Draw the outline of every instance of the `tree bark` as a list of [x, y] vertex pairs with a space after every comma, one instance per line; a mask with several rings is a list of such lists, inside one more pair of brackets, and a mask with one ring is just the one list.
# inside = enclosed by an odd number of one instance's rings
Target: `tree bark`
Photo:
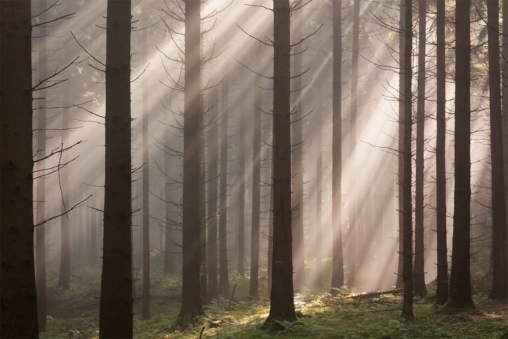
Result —
[[269, 315], [263, 327], [279, 326], [274, 320], [292, 322], [297, 320], [294, 308], [294, 302], [292, 268], [292, 236], [291, 185], [291, 155], [290, 112], [290, 7], [289, 0], [273, 0], [274, 26], [274, 104], [273, 111], [274, 123], [273, 188], [274, 192], [273, 203], [274, 224], [273, 247], [272, 284], [270, 301], [271, 305]]
[[219, 258], [220, 262], [219, 283], [219, 292], [222, 297], [226, 298], [230, 296], [229, 285], [227, 249], [227, 184], [228, 158], [227, 154], [228, 124], [229, 98], [229, 80], [228, 71], [226, 68], [222, 86], [222, 102], [221, 133], [220, 178], [220, 202], [219, 237]]
[[491, 159], [492, 169], [491, 173], [492, 195], [492, 233], [493, 285], [489, 296], [491, 299], [506, 300], [508, 296], [508, 267], [507, 234], [505, 194], [503, 138], [502, 113], [501, 110], [501, 83], [499, 39], [499, 1], [492, 1], [487, 1], [488, 19], [488, 43], [489, 77], [490, 101], [490, 127]]
[[[167, 274], [173, 273], [175, 268], [175, 253], [176, 249], [174, 245], [174, 234], [173, 230], [175, 227], [175, 214], [173, 213], [174, 207], [174, 198], [172, 184], [173, 173], [172, 169], [171, 156], [167, 151], [164, 155], [165, 163], [165, 230], [164, 273]], [[171, 144], [171, 134], [166, 131], [165, 134], [165, 145], [168, 146]]]
[[104, 233], [103, 266], [101, 285], [100, 314], [100, 321], [99, 326], [100, 338], [132, 338], [133, 334], [132, 260], [131, 230], [132, 226], [131, 159], [131, 119], [130, 96], [130, 60], [131, 0], [118, 1], [108, 0], [107, 9], [106, 102], [105, 133], [105, 170]]
[[425, 98], [426, 76], [426, 14], [427, 4], [426, 0], [419, 0], [419, 29], [418, 40], [419, 44], [418, 59], [418, 74], [417, 113], [416, 160], [415, 222], [415, 246], [414, 269], [414, 285], [413, 287], [414, 293], [422, 298], [427, 294], [425, 282], [424, 261], [424, 224], [425, 220], [424, 191], [424, 172], [425, 150], [424, 146], [425, 134]]
[[[323, 258], [322, 243], [322, 151], [323, 147], [322, 142], [322, 114], [323, 116], [322, 101], [323, 97], [320, 94], [316, 115], [316, 122], [315, 120], [316, 127], [315, 131], [316, 139], [316, 224], [316, 240], [315, 244], [316, 268], [316, 280], [315, 282], [317, 287], [323, 287], [323, 267], [322, 256]], [[322, 93], [321, 89], [318, 89], [320, 93]], [[335, 145], [331, 147], [336, 147]]]
[[218, 160], [218, 110], [219, 98], [218, 87], [216, 86], [211, 89], [211, 108], [209, 144], [209, 159], [208, 200], [208, 275], [208, 300], [218, 299], [218, 262], [217, 257], [218, 253], [217, 238], [217, 208]]
[[2, 212], [0, 216], [1, 245], [0, 250], [1, 255], [0, 296], [2, 310], [9, 310], [0, 316], [0, 331], [3, 338], [39, 338], [34, 257], [33, 190], [32, 172], [33, 168], [32, 147], [32, 115], [31, 14], [31, 4], [29, 0], [1, 0], [0, 5], [0, 56], [2, 61], [0, 65], [0, 80], [3, 85], [0, 94], [1, 144], [0, 160], [1, 200]]
[[448, 298], [448, 267], [447, 236], [446, 195], [446, 161], [445, 157], [446, 141], [446, 88], [445, 27], [446, 23], [445, 0], [437, 0], [437, 60], [437, 99], [436, 114], [437, 122], [436, 145], [436, 184], [437, 236], [437, 286], [436, 295], [438, 304], [445, 304]]
[[470, 0], [466, 1], [457, 1], [456, 6], [456, 23], [455, 27], [456, 43], [456, 56], [455, 97], [455, 160], [454, 164], [455, 174], [454, 213], [453, 228], [452, 261], [449, 296], [447, 304], [451, 308], [473, 307], [474, 305], [471, 295], [470, 264], [470, 209], [471, 193], [470, 182], [471, 172], [470, 149], [471, 136], [470, 120], [471, 116], [470, 99], [470, 87], [471, 83], [470, 70], [471, 53], [470, 40]]
[[[251, 241], [251, 257], [250, 278], [249, 295], [254, 298], [258, 298], [258, 282], [259, 260], [260, 232], [260, 226], [261, 172], [261, 112], [257, 109], [261, 107], [261, 81], [260, 77], [256, 75], [255, 82], [254, 124], [253, 149], [253, 173], [252, 196], [252, 218]], [[256, 44], [256, 67], [258, 70], [261, 63], [261, 44]]]
[[193, 318], [204, 314], [202, 303], [200, 273], [200, 235], [201, 230], [199, 197], [200, 173], [200, 160], [199, 156], [201, 147], [200, 136], [200, 109], [201, 99], [200, 86], [201, 82], [200, 23], [200, 14], [201, 4], [199, 0], [187, 0], [185, 4], [185, 73], [184, 110], [184, 124], [183, 211], [183, 226], [182, 253], [183, 257], [182, 280], [182, 304], [179, 317], [183, 323]]
[[[89, 254], [90, 266], [92, 267], [96, 267], [97, 265], [97, 219], [95, 213], [96, 213], [93, 209], [88, 209], [87, 213], [89, 214], [90, 237], [90, 245]], [[91, 205], [95, 208], [95, 202], [96, 200], [94, 196], [91, 201]]]
[[342, 90], [342, 32], [341, 28], [342, 20], [342, 0], [333, 0], [333, 102], [333, 109], [332, 118], [333, 122], [332, 167], [332, 214], [333, 254], [331, 291], [332, 295], [336, 295], [338, 289], [344, 285], [344, 269], [342, 235], [342, 202], [341, 196], [342, 189], [341, 185], [342, 163], [342, 119], [341, 112]]
[[245, 104], [241, 104], [239, 110], [238, 122], [239, 126], [238, 143], [239, 146], [237, 155], [239, 168], [238, 181], [238, 228], [237, 239], [238, 253], [237, 272], [240, 276], [244, 276], [245, 270], [244, 266], [245, 262], [245, 224], [244, 220], [245, 202], [245, 129], [246, 121], [245, 123], [246, 116], [245, 111], [246, 109]]
[[411, 148], [412, 136], [412, 69], [411, 64], [413, 31], [412, 33], [412, 0], [405, 0], [405, 44], [404, 67], [405, 85], [404, 94], [404, 159], [403, 208], [403, 271], [404, 297], [403, 305], [402, 317], [409, 319], [414, 319], [413, 310], [413, 263], [412, 242], [413, 238], [412, 217], [412, 196], [411, 192], [412, 182], [412, 166], [411, 162], [412, 158]]

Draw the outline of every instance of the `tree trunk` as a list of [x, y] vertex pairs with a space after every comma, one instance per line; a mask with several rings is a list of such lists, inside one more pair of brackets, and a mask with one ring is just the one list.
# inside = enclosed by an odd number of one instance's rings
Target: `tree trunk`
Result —
[[[41, 332], [46, 332], [47, 314], [46, 271], [45, 224], [36, 227], [36, 254], [35, 258], [36, 270], [37, 299], [39, 330]], [[47, 91], [43, 89], [37, 94], [44, 99], [44, 103], [38, 111], [37, 144], [37, 158], [39, 159], [36, 167], [39, 175], [45, 174], [46, 163], [45, 160], [40, 160], [46, 157], [46, 121]], [[39, 79], [46, 79], [48, 75], [47, 72], [47, 29], [45, 25], [39, 26], [39, 61]], [[45, 219], [45, 206], [46, 208], [45, 195], [46, 185], [45, 180], [45, 176], [42, 176], [35, 181], [37, 189], [36, 208], [36, 224], [42, 223]], [[39, 18], [41, 22], [47, 22], [47, 0], [40, 0], [38, 9], [41, 14]]]
[[294, 308], [294, 301], [292, 271], [292, 236], [291, 185], [291, 153], [290, 116], [290, 7], [289, 0], [274, 0], [273, 10], [274, 14], [274, 102], [273, 113], [274, 121], [273, 188], [274, 192], [273, 203], [274, 224], [272, 277], [273, 281], [271, 291], [271, 305], [269, 315], [263, 327], [281, 326], [274, 321], [288, 321], [292, 322], [297, 320]]
[[203, 100], [200, 95], [200, 116], [199, 121], [200, 127], [199, 141], [200, 147], [198, 152], [200, 161], [200, 170], [199, 193], [198, 200], [199, 198], [200, 238], [200, 270], [201, 292], [202, 304], [208, 304], [208, 297], [207, 278], [208, 274], [207, 255], [207, 236], [206, 232], [207, 228], [206, 211], [206, 194], [205, 151], [205, 139], [204, 137], [205, 115], [203, 107]]
[[399, 27], [400, 31], [399, 36], [399, 114], [398, 147], [398, 226], [398, 245], [398, 267], [396, 284], [396, 288], [403, 288], [403, 212], [404, 208], [403, 201], [404, 163], [404, 130], [405, 84], [404, 66], [405, 54], [405, 37], [404, 33], [405, 29], [405, 6], [406, 0], [400, 0], [400, 12]]
[[[96, 212], [88, 207], [89, 220], [90, 232], [90, 243], [89, 254], [90, 266], [92, 267], [96, 267], [97, 265], [97, 219], [95, 214]], [[92, 207], [95, 207], [95, 204], [96, 200], [94, 196], [92, 199], [92, 204], [91, 202]]]
[[[149, 171], [148, 116], [148, 110], [147, 106], [148, 102], [148, 95], [146, 77], [145, 75], [142, 79], [142, 129], [143, 165], [143, 189], [142, 193], [143, 205], [143, 212], [142, 216], [143, 220], [143, 224], [142, 228], [143, 238], [142, 244], [143, 248], [143, 285], [142, 308], [142, 316], [144, 320], [150, 319], [150, 227], [149, 220], [150, 216], [149, 205]], [[147, 29], [143, 29], [142, 32], [141, 47], [143, 51], [142, 62], [143, 65], [147, 64]], [[143, 16], [144, 27], [148, 27], [148, 21], [145, 13]]]
[[[254, 298], [258, 298], [258, 281], [259, 259], [260, 231], [260, 218], [261, 170], [261, 112], [257, 109], [261, 107], [261, 78], [256, 75], [255, 82], [254, 124], [253, 151], [253, 173], [252, 196], [252, 218], [251, 241], [251, 256], [250, 279], [249, 295]], [[261, 63], [261, 45], [257, 43], [256, 50], [256, 66], [258, 70]]]
[[470, 149], [471, 135], [470, 120], [471, 116], [470, 101], [470, 87], [471, 83], [470, 72], [471, 49], [470, 44], [470, 1], [457, 1], [456, 6], [456, 26], [455, 30], [456, 38], [456, 56], [461, 56], [456, 58], [455, 85], [455, 159], [454, 163], [455, 174], [454, 211], [453, 229], [452, 262], [449, 296], [447, 305], [454, 308], [473, 307], [474, 305], [471, 295], [470, 264], [470, 211], [471, 191], [470, 184], [471, 172]]
[[[69, 221], [70, 216], [66, 214], [60, 217], [61, 227], [61, 239], [60, 268], [60, 272], [58, 286], [62, 287], [63, 290], [69, 290], [69, 286], [71, 278], [70, 238]], [[63, 200], [61, 207], [61, 213], [64, 213], [70, 208], [69, 203], [69, 169], [64, 167], [61, 171], [61, 180]], [[69, 109], [67, 104], [62, 111], [62, 143], [63, 147], [67, 147], [69, 142]], [[68, 83], [63, 88], [63, 102], [70, 101], [70, 87]], [[63, 152], [61, 161], [64, 163], [68, 162], [69, 158], [66, 153]]]
[[[323, 287], [323, 282], [322, 241], [322, 151], [323, 147], [322, 142], [322, 101], [323, 97], [320, 95], [317, 109], [315, 125], [316, 124], [315, 134], [316, 136], [316, 234], [315, 250], [316, 260], [316, 287]], [[322, 93], [321, 89], [318, 89], [320, 93]]]
[[33, 168], [32, 147], [32, 114], [31, 15], [31, 4], [29, 0], [0, 1], [1, 43], [0, 54], [1, 60], [0, 67], [1, 83], [10, 85], [4, 86], [0, 92], [1, 142], [0, 162], [1, 188], [0, 196], [2, 209], [0, 216], [1, 244], [0, 249], [2, 263], [1, 267], [0, 284], [1, 307], [3, 311], [0, 320], [0, 331], [3, 338], [39, 338], [34, 259], [33, 196], [32, 172]]
[[201, 100], [200, 85], [201, 69], [200, 60], [201, 56], [200, 49], [200, 11], [201, 5], [200, 1], [185, 1], [185, 73], [184, 110], [184, 122], [183, 207], [183, 226], [182, 253], [183, 257], [182, 278], [182, 306], [179, 317], [183, 323], [193, 318], [204, 314], [202, 303], [200, 273], [200, 231], [201, 227], [200, 218], [199, 192], [200, 178], [200, 108]]
[[[504, 143], [503, 144], [504, 149], [503, 149], [505, 180], [505, 211], [508, 210], [508, 102], [508, 86], [506, 83], [505, 79], [508, 79], [508, 0], [503, 0], [503, 21], [502, 50], [502, 87], [502, 111]], [[508, 216], [507, 218], [507, 228], [508, 226]]]
[[341, 110], [342, 92], [341, 88], [342, 84], [342, 32], [341, 28], [342, 20], [342, 13], [341, 8], [342, 4], [342, 0], [333, 0], [333, 95], [333, 111], [332, 115], [333, 123], [333, 134], [332, 155], [333, 159], [332, 170], [332, 216], [333, 254], [331, 292], [335, 296], [339, 288], [344, 285], [342, 230], [342, 208], [341, 195], [342, 190], [341, 185], [342, 161], [342, 121]]
[[209, 144], [209, 156], [208, 203], [208, 288], [208, 300], [218, 299], [218, 262], [217, 257], [218, 253], [217, 240], [217, 193], [218, 161], [218, 110], [219, 98], [218, 87], [216, 86], [211, 89], [211, 108]]
[[239, 110], [239, 120], [238, 122], [239, 126], [238, 139], [239, 147], [237, 155], [239, 168], [238, 181], [238, 229], [237, 239], [238, 253], [237, 272], [240, 276], [244, 276], [245, 270], [244, 266], [245, 260], [245, 229], [244, 220], [245, 198], [245, 134], [246, 116], [245, 111], [246, 109], [245, 104], [241, 104]]
[[[267, 287], [267, 292], [269, 298], [271, 295], [272, 283], [273, 261], [273, 223], [274, 219], [273, 210], [273, 175], [271, 175], [270, 194], [269, 204], [268, 237], [267, 262], [267, 280], [268, 278]], [[271, 163], [272, 173], [273, 173], [273, 151], [273, 147], [272, 149]]]
[[131, 0], [118, 1], [108, 0], [107, 9], [106, 101], [105, 134], [105, 170], [104, 231], [103, 266], [101, 285], [100, 314], [100, 322], [99, 326], [100, 338], [132, 338], [133, 334], [132, 260], [131, 230], [132, 226], [131, 159], [131, 119], [130, 96], [130, 58]]
[[413, 264], [412, 242], [413, 238], [412, 217], [412, 196], [411, 192], [412, 182], [412, 166], [411, 162], [412, 158], [411, 150], [412, 134], [412, 69], [411, 64], [413, 31], [412, 33], [412, 0], [406, 0], [405, 5], [405, 44], [404, 67], [405, 84], [404, 117], [404, 164], [403, 201], [403, 217], [404, 221], [403, 226], [403, 272], [404, 298], [402, 316], [407, 319], [413, 319]]
[[415, 220], [415, 246], [414, 269], [414, 293], [423, 298], [427, 294], [425, 282], [424, 261], [424, 221], [425, 216], [424, 197], [424, 171], [425, 151], [424, 147], [425, 133], [425, 100], [426, 66], [426, 14], [427, 4], [426, 0], [419, 0], [419, 29], [418, 40], [419, 44], [418, 59], [418, 86], [417, 109], [416, 164], [416, 177]]
[[356, 140], [357, 136], [356, 129], [356, 125], [358, 101], [358, 67], [359, 45], [359, 24], [360, 0], [354, 0], [353, 27], [352, 71], [351, 80], [351, 103], [350, 126], [350, 173], [349, 178], [348, 207], [349, 230], [348, 235], [348, 286], [352, 287], [355, 285], [356, 257], [356, 219], [357, 215], [356, 208], [356, 198], [357, 194], [356, 189]]
[[302, 293], [305, 282], [304, 241], [304, 237], [303, 214], [304, 210], [303, 191], [303, 148], [302, 144], [303, 140], [302, 135], [302, 78], [300, 75], [302, 72], [302, 63], [303, 43], [299, 43], [302, 39], [302, 9], [294, 11], [294, 32], [293, 41], [298, 44], [292, 48], [294, 55], [293, 59], [294, 63], [294, 70], [293, 91], [294, 118], [292, 124], [293, 130], [292, 143], [293, 141], [292, 176], [292, 205], [294, 210], [292, 227], [293, 231], [294, 244], [293, 249], [294, 279], [294, 290]]
[[445, 4], [445, 0], [439, 0], [437, 4], [437, 100], [436, 113], [437, 123], [436, 146], [436, 178], [437, 242], [437, 288], [436, 295], [438, 304], [445, 304], [448, 298], [448, 269], [447, 236], [446, 195], [446, 161], [445, 157], [446, 139], [446, 82], [445, 31], [446, 19]]
[[[174, 236], [175, 232], [171, 231], [176, 227], [175, 222], [176, 217], [173, 212], [174, 206], [173, 202], [174, 198], [171, 179], [173, 178], [173, 173], [171, 170], [171, 155], [166, 151], [164, 155], [165, 163], [165, 240], [164, 263], [164, 273], [169, 274], [174, 272], [175, 260], [175, 255], [174, 253], [176, 249], [173, 243], [175, 241]], [[166, 131], [164, 136], [165, 140], [165, 145], [169, 147], [171, 143], [171, 134]]]
[[487, 1], [488, 15], [488, 45], [489, 67], [490, 111], [490, 131], [492, 175], [491, 179], [492, 187], [492, 233], [493, 285], [489, 296], [491, 299], [506, 300], [508, 296], [508, 263], [507, 240], [507, 231], [505, 201], [505, 195], [503, 137], [502, 115], [501, 108], [501, 80], [499, 48], [499, 2], [497, 1]]
[[227, 174], [227, 165], [228, 159], [227, 155], [228, 151], [227, 147], [228, 131], [229, 90], [229, 77], [226, 68], [222, 86], [221, 136], [220, 175], [220, 209], [219, 232], [219, 259], [220, 261], [219, 292], [222, 297], [226, 298], [230, 296], [229, 285], [227, 249]]

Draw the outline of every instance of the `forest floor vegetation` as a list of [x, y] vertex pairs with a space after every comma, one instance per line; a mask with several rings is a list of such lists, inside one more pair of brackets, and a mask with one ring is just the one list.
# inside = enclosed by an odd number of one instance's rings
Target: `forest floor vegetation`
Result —
[[[407, 322], [401, 319], [402, 296], [395, 294], [376, 295], [372, 298], [351, 298], [358, 295], [344, 287], [336, 298], [320, 289], [309, 290], [304, 294], [296, 294], [295, 305], [299, 321], [294, 323], [280, 322], [280, 330], [275, 332], [265, 331], [260, 328], [268, 316], [270, 303], [266, 295], [266, 279], [260, 281], [265, 285], [260, 299], [247, 298], [249, 281], [247, 277], [231, 277], [231, 287], [237, 285], [234, 300], [220, 298], [204, 306], [207, 315], [184, 327], [177, 325], [177, 318], [180, 308], [181, 276], [163, 274], [161, 263], [154, 263], [151, 276], [151, 320], [141, 320], [141, 282], [136, 280], [134, 311], [134, 338], [243, 338], [420, 338], [506, 338], [508, 331], [508, 305], [488, 299], [488, 289], [482, 286], [475, 286], [474, 300], [476, 309], [457, 312], [439, 312], [440, 307], [435, 305], [435, 290], [433, 284], [428, 284], [429, 296], [425, 298], [415, 297], [414, 307], [415, 321]], [[91, 268], [75, 271], [69, 292], [56, 287], [57, 277], [48, 280], [48, 331], [40, 336], [44, 339], [81, 338], [98, 338], [100, 269]]]

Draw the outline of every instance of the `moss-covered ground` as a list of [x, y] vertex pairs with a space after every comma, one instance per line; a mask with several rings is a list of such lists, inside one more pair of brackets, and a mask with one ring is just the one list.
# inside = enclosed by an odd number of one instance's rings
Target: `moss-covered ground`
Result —
[[[428, 298], [415, 298], [414, 310], [415, 320], [407, 323], [401, 319], [402, 299], [399, 295], [388, 294], [369, 299], [353, 299], [354, 293], [345, 289], [339, 296], [333, 297], [321, 289], [309, 290], [305, 294], [296, 296], [296, 307], [299, 317], [299, 323], [281, 323], [282, 330], [275, 332], [262, 331], [261, 326], [269, 313], [269, 301], [262, 287], [262, 294], [266, 297], [255, 300], [247, 299], [248, 277], [231, 277], [231, 287], [237, 284], [234, 301], [216, 300], [205, 307], [206, 316], [185, 327], [177, 326], [176, 320], [180, 307], [180, 297], [181, 277], [174, 275], [164, 275], [160, 264], [154, 263], [151, 276], [151, 320], [141, 320], [141, 283], [137, 280], [134, 313], [134, 338], [200, 338], [253, 338], [440, 338], [504, 338], [508, 330], [508, 305], [487, 299], [488, 290], [476, 289], [474, 298], [476, 309], [455, 313], [442, 310], [434, 304], [433, 291], [430, 286]], [[69, 292], [56, 287], [57, 275], [48, 280], [48, 329], [41, 338], [98, 338], [98, 317], [100, 290], [100, 269], [83, 269], [76, 272]], [[266, 289], [266, 279], [262, 283]]]

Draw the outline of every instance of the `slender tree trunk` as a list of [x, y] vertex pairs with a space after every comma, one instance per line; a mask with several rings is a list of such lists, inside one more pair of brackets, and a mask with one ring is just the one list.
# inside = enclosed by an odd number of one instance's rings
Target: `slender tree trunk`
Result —
[[237, 239], [238, 253], [237, 272], [240, 276], [244, 276], [245, 270], [244, 266], [245, 262], [245, 229], [244, 220], [245, 198], [245, 128], [246, 123], [245, 120], [246, 116], [245, 112], [246, 108], [244, 104], [240, 105], [239, 118], [238, 124], [239, 124], [238, 140], [239, 145], [238, 154], [237, 153], [239, 167], [238, 182], [238, 230]]
[[[259, 261], [260, 231], [260, 224], [261, 174], [261, 112], [257, 109], [261, 107], [261, 80], [259, 76], [256, 76], [255, 81], [254, 125], [253, 150], [253, 173], [252, 196], [252, 219], [251, 242], [251, 256], [250, 279], [249, 295], [254, 298], [258, 298], [258, 283]], [[256, 66], [258, 70], [261, 63], [261, 45], [257, 43], [256, 50]]]
[[445, 0], [438, 0], [437, 5], [437, 104], [436, 108], [437, 122], [436, 147], [436, 177], [437, 243], [437, 288], [436, 295], [438, 304], [445, 304], [448, 298], [448, 265], [447, 242], [446, 189], [446, 161], [445, 157], [446, 139], [446, 73], [445, 42], [445, 25], [446, 23]]
[[403, 196], [404, 192], [403, 188], [404, 176], [404, 130], [405, 84], [404, 64], [405, 56], [405, 37], [404, 33], [405, 29], [405, 6], [406, 0], [400, 0], [400, 16], [399, 23], [400, 27], [399, 40], [399, 113], [398, 148], [398, 227], [398, 244], [399, 242], [398, 251], [398, 270], [396, 284], [396, 288], [403, 288], [403, 215], [404, 208], [403, 203]]
[[222, 82], [222, 96], [221, 129], [221, 133], [220, 178], [220, 209], [219, 232], [219, 258], [220, 262], [219, 283], [219, 292], [222, 297], [226, 298], [230, 295], [229, 286], [227, 250], [227, 174], [228, 168], [227, 164], [228, 160], [227, 154], [228, 124], [229, 96], [229, 78], [226, 68], [224, 78]]
[[[505, 180], [505, 211], [508, 210], [508, 102], [508, 85], [506, 79], [508, 79], [508, 0], [503, 0], [502, 5], [503, 19], [502, 51], [502, 82], [501, 80], [502, 88], [502, 111], [504, 143], [503, 144], [504, 149], [503, 149]], [[508, 216], [507, 218], [507, 228], [508, 226]]]
[[356, 199], [357, 195], [356, 188], [356, 129], [356, 125], [358, 101], [358, 71], [359, 37], [359, 22], [360, 0], [354, 0], [353, 27], [353, 39], [352, 62], [351, 89], [351, 103], [350, 126], [350, 168], [348, 200], [348, 207], [349, 230], [348, 239], [348, 285], [352, 287], [355, 285], [356, 257], [356, 219], [357, 215], [356, 208]]
[[414, 269], [414, 293], [423, 298], [427, 294], [425, 282], [424, 261], [424, 216], [425, 212], [424, 201], [424, 171], [425, 151], [424, 147], [425, 131], [425, 111], [426, 57], [426, 14], [427, 4], [426, 0], [419, 0], [419, 32], [418, 37], [419, 41], [418, 62], [418, 79], [417, 116], [416, 165], [415, 230], [415, 246]]
[[0, 294], [2, 313], [0, 320], [0, 331], [3, 338], [39, 338], [34, 258], [33, 197], [33, 189], [32, 172], [33, 168], [32, 147], [32, 76], [31, 53], [32, 48], [31, 37], [31, 4], [29, 0], [0, 1], [0, 56], [1, 60], [0, 67], [1, 84], [5, 84], [0, 92], [0, 116], [1, 122], [0, 131], [0, 168], [1, 192], [0, 196], [2, 209], [0, 216], [1, 243], [0, 248], [1, 257]]
[[208, 275], [207, 250], [207, 237], [206, 230], [207, 232], [206, 209], [206, 196], [205, 157], [205, 137], [204, 139], [205, 114], [203, 108], [203, 101], [201, 96], [201, 101], [199, 127], [200, 132], [199, 139], [200, 148], [198, 154], [199, 154], [200, 164], [199, 198], [199, 208], [200, 230], [200, 269], [201, 293], [202, 303], [207, 305], [208, 299], [207, 277]]
[[333, 101], [333, 111], [332, 115], [333, 125], [333, 134], [332, 155], [333, 159], [332, 168], [332, 216], [333, 254], [331, 291], [332, 295], [336, 295], [340, 287], [344, 285], [342, 230], [342, 209], [341, 194], [342, 190], [341, 185], [342, 161], [342, 115], [341, 117], [342, 85], [342, 32], [341, 28], [342, 20], [342, 0], [333, 0]]
[[[174, 208], [173, 202], [172, 185], [171, 179], [173, 174], [171, 170], [171, 155], [166, 151], [164, 156], [165, 162], [165, 231], [165, 240], [164, 263], [164, 273], [169, 274], [174, 272], [175, 259], [175, 247], [172, 243], [175, 241], [172, 229], [176, 227], [174, 222], [176, 218], [172, 212]], [[171, 136], [169, 132], [165, 132], [165, 145], [168, 146], [171, 144]]]
[[218, 262], [217, 257], [218, 253], [217, 238], [217, 206], [218, 162], [218, 111], [219, 97], [218, 88], [216, 85], [211, 91], [211, 108], [209, 144], [209, 155], [208, 204], [208, 300], [218, 299]]
[[[317, 110], [315, 125], [316, 124], [315, 134], [316, 136], [316, 240], [315, 244], [316, 266], [316, 287], [323, 287], [323, 274], [322, 251], [322, 178], [322, 147], [323, 149], [322, 140], [322, 97], [320, 95]], [[320, 93], [321, 89], [319, 89]]]
[[302, 34], [302, 9], [294, 11], [294, 32], [293, 41], [298, 44], [292, 48], [294, 55], [293, 59], [294, 65], [294, 70], [293, 91], [294, 118], [292, 123], [293, 131], [292, 139], [294, 144], [292, 163], [292, 203], [294, 210], [292, 227], [293, 231], [294, 244], [293, 248], [294, 280], [294, 290], [302, 293], [305, 282], [305, 263], [303, 214], [304, 210], [303, 191], [303, 148], [302, 144], [303, 140], [302, 133], [302, 78], [300, 75], [302, 72], [302, 62], [303, 44], [299, 43], [303, 37]]
[[200, 189], [200, 150], [201, 146], [200, 137], [200, 109], [201, 99], [200, 86], [201, 68], [200, 61], [201, 57], [200, 48], [200, 16], [201, 2], [197, 1], [185, 1], [185, 81], [184, 104], [184, 130], [183, 207], [183, 226], [182, 253], [183, 257], [182, 280], [182, 306], [179, 316], [183, 323], [193, 318], [204, 314], [202, 303], [200, 273], [200, 233], [201, 229], [199, 197]]
[[118, 1], [108, 0], [107, 9], [106, 101], [105, 134], [106, 157], [105, 164], [104, 239], [100, 308], [100, 321], [99, 326], [100, 338], [132, 338], [133, 334], [132, 260], [132, 240], [131, 233], [132, 221], [131, 164], [131, 120], [130, 97], [130, 58], [131, 0]]
[[280, 327], [275, 321], [297, 321], [294, 308], [294, 302], [292, 268], [292, 236], [291, 185], [291, 152], [290, 113], [290, 9], [289, 0], [274, 0], [273, 10], [274, 14], [274, 101], [273, 113], [274, 121], [273, 188], [274, 192], [273, 203], [274, 222], [272, 275], [271, 302], [270, 312], [263, 327]]
[[[60, 268], [60, 272], [58, 286], [62, 287], [63, 290], [69, 290], [69, 286], [71, 278], [70, 238], [69, 221], [70, 215], [64, 215], [60, 217], [61, 227], [61, 239]], [[61, 213], [65, 213], [68, 208], [69, 210], [69, 169], [64, 167], [61, 171], [62, 198]], [[69, 109], [67, 104], [62, 111], [62, 135], [61, 133], [63, 147], [67, 147], [69, 142]], [[63, 88], [63, 101], [70, 101], [70, 87], [67, 83]], [[66, 163], [69, 159], [66, 153], [63, 152], [61, 162]]]
[[273, 261], [273, 223], [274, 219], [273, 208], [273, 150], [272, 148], [271, 165], [272, 170], [270, 190], [269, 211], [268, 239], [267, 260], [267, 279], [268, 277], [267, 289], [268, 297], [272, 296], [271, 295], [272, 283]]
[[[95, 213], [96, 213], [94, 210], [90, 209], [87, 211], [89, 215], [90, 237], [90, 247], [89, 252], [90, 266], [92, 267], [96, 267], [97, 265], [97, 219]], [[95, 203], [96, 199], [92, 197], [92, 207], [95, 207]]]
[[489, 66], [490, 110], [490, 131], [491, 153], [492, 175], [491, 179], [492, 187], [492, 233], [493, 245], [492, 249], [493, 267], [493, 285], [489, 296], [491, 299], [506, 300], [508, 296], [508, 267], [507, 234], [505, 194], [503, 138], [502, 113], [501, 110], [501, 90], [500, 86], [501, 82], [499, 40], [499, 1], [487, 1], [488, 15], [488, 44]]
[[456, 2], [456, 22], [455, 26], [456, 42], [456, 56], [455, 87], [455, 160], [454, 165], [455, 171], [454, 213], [453, 228], [452, 261], [449, 296], [447, 305], [454, 308], [473, 307], [474, 305], [471, 295], [470, 262], [470, 211], [471, 191], [470, 184], [471, 172], [470, 149], [471, 136], [470, 120], [471, 116], [470, 101], [470, 87], [471, 83], [470, 70], [471, 53], [470, 40], [470, 8], [471, 4], [469, 0]]
[[[47, 314], [46, 275], [45, 224], [36, 227], [36, 261], [35, 259], [36, 269], [37, 298], [39, 331], [46, 332]], [[45, 160], [40, 160], [46, 157], [46, 104], [43, 104], [38, 111], [37, 144], [37, 158], [39, 159], [36, 167], [40, 174], [44, 174], [46, 166]], [[45, 25], [39, 27], [39, 61], [39, 79], [43, 79], [47, 78], [47, 29]], [[36, 210], [36, 224], [42, 223], [45, 219], [45, 193], [46, 187], [45, 180], [45, 176], [42, 176], [36, 180], [37, 187]], [[40, 0], [38, 9], [41, 14], [40, 17], [41, 22], [47, 22], [47, 0]], [[43, 88], [38, 94], [46, 101], [47, 91]]]
[[412, 70], [411, 64], [413, 31], [412, 33], [412, 0], [406, 0], [405, 5], [405, 47], [404, 70], [405, 81], [404, 120], [404, 164], [403, 201], [403, 215], [404, 219], [403, 228], [403, 272], [404, 298], [402, 316], [407, 319], [413, 319], [413, 263], [412, 242], [413, 238], [412, 217], [412, 196], [411, 192], [412, 182], [412, 167], [411, 163], [412, 157], [411, 149], [412, 135]]
[[[142, 110], [143, 114], [142, 121], [142, 125], [143, 169], [143, 189], [142, 193], [143, 203], [143, 226], [142, 230], [143, 234], [143, 285], [142, 308], [142, 317], [146, 320], [150, 319], [150, 227], [149, 220], [150, 216], [149, 203], [149, 170], [148, 117], [148, 95], [146, 77], [143, 77], [142, 82]], [[147, 29], [142, 30], [142, 37], [141, 42], [143, 53], [142, 60], [142, 64], [147, 64]], [[144, 18], [145, 27], [148, 27], [148, 21], [145, 13]]]

